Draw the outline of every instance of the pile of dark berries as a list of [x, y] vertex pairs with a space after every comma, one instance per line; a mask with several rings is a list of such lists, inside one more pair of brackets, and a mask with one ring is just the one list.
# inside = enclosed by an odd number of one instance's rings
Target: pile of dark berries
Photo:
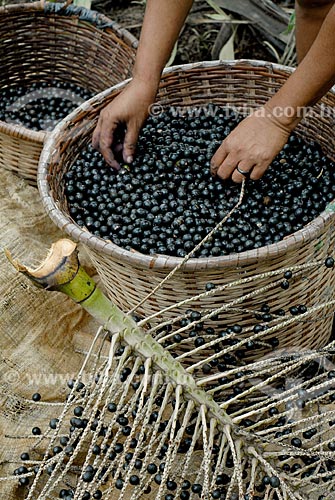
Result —
[[[174, 117], [172, 112], [167, 112], [158, 117], [150, 117], [141, 132], [135, 160], [131, 166], [123, 165], [118, 173], [106, 164], [100, 154], [87, 147], [65, 176], [66, 192], [70, 214], [79, 226], [87, 228], [91, 233], [126, 249], [133, 249], [146, 254], [158, 253], [182, 257], [192, 250], [237, 202], [240, 192], [240, 185], [212, 178], [209, 168], [211, 158], [223, 140], [243, 118], [225, 107], [210, 116], [212, 107], [198, 117]], [[197, 252], [196, 257], [221, 256], [256, 248], [282, 240], [285, 236], [300, 229], [320, 214], [335, 195], [335, 170], [331, 162], [315, 144], [308, 144], [293, 133], [289, 140], [261, 180], [247, 182], [245, 198], [243, 204], [214, 236]]]
[[51, 131], [55, 125], [83, 102], [91, 98], [93, 94], [73, 83], [56, 81], [54, 82], [43, 82], [35, 83], [27, 87], [15, 85], [1, 89], [0, 112], [0, 120], [8, 123], [17, 124], [36, 131], [43, 130]]

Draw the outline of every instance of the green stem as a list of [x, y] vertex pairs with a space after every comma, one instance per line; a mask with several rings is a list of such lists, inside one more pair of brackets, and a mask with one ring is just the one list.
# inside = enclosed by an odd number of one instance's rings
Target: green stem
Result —
[[76, 245], [68, 240], [59, 240], [52, 247], [44, 263], [35, 270], [28, 268], [13, 260], [7, 251], [7, 255], [17, 270], [29, 277], [34, 283], [47, 289], [65, 293], [89, 313], [109, 331], [117, 331], [127, 344], [145, 359], [151, 358], [153, 362], [166, 376], [173, 385], [183, 387], [185, 395], [198, 402], [198, 404], [206, 407], [213, 417], [223, 424], [233, 425], [231, 418], [220, 407], [208, 393], [198, 387], [192, 375], [188, 373], [180, 363], [154, 339], [143, 331], [130, 316], [125, 315], [119, 308], [108, 299], [80, 265]]

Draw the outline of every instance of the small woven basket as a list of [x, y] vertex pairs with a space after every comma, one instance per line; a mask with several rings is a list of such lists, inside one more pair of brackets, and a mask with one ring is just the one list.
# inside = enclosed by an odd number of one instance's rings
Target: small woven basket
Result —
[[[142, 299], [180, 262], [180, 258], [161, 255], [148, 256], [135, 252], [130, 252], [94, 236], [74, 223], [68, 213], [67, 203], [64, 194], [64, 175], [72, 165], [78, 151], [89, 143], [100, 111], [108, 103], [112, 101], [127, 84], [126, 82], [93, 98], [75, 111], [56, 127], [45, 146], [41, 158], [38, 177], [38, 184], [44, 205], [52, 220], [72, 238], [86, 246], [110, 297], [124, 310], [132, 308]], [[221, 257], [191, 259], [160, 289], [139, 308], [138, 312], [146, 316], [204, 291], [206, 283], [210, 282], [216, 285], [224, 285], [243, 278], [285, 267], [307, 263], [315, 259], [323, 259], [334, 251], [334, 213], [329, 208], [311, 223], [278, 243], [242, 253]], [[291, 73], [290, 68], [268, 63], [253, 61], [200, 63], [171, 68], [164, 73], [157, 98], [158, 105], [187, 107], [213, 103], [222, 106], [235, 106], [245, 110], [255, 108], [262, 104], [279, 89]], [[294, 280], [284, 294], [280, 287], [276, 287], [259, 296], [244, 302], [241, 308], [258, 309], [265, 301], [274, 309], [302, 304], [315, 306], [333, 298], [335, 274], [321, 265]], [[331, 333], [332, 312], [330, 308], [315, 314], [302, 324], [293, 324], [277, 332], [281, 347], [289, 346], [315, 348], [325, 345]], [[327, 154], [334, 155], [335, 143], [332, 123], [324, 111], [335, 105], [335, 96], [333, 92], [329, 92], [298, 127], [297, 132], [305, 138], [311, 138], [321, 144]], [[234, 286], [196, 303], [196, 307], [203, 310], [220, 305], [273, 282], [273, 277], [265, 277], [256, 281]], [[219, 317], [216, 326], [239, 323], [243, 325], [251, 324], [254, 316], [231, 311], [228, 319]], [[176, 314], [175, 308], [163, 317], [167, 319]]]
[[[0, 58], [1, 62], [0, 89], [15, 85], [30, 85], [35, 82], [47, 82], [51, 84], [57, 81], [72, 82], [94, 93], [98, 93], [124, 80], [130, 76], [135, 56], [137, 41], [130, 33], [104, 15], [84, 8], [71, 5], [55, 3], [46, 3], [40, 2], [8, 5], [0, 8]], [[17, 174], [31, 184], [36, 185], [37, 168], [40, 154], [48, 131], [33, 131], [21, 126], [0, 121], [0, 166]]]

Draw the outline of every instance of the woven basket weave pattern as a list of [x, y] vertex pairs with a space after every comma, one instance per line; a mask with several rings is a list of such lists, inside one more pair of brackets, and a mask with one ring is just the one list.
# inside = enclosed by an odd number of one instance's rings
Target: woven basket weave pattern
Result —
[[[179, 264], [180, 259], [166, 256], [145, 256], [136, 252], [129, 252], [94, 236], [78, 227], [69, 217], [65, 198], [63, 176], [73, 163], [77, 150], [89, 142], [100, 110], [117, 95], [126, 83], [96, 97], [75, 112], [64, 122], [57, 127], [45, 148], [40, 162], [39, 187], [45, 207], [56, 224], [74, 239], [85, 244], [111, 298], [124, 310], [133, 307], [157, 285], [175, 265]], [[332, 211], [326, 211], [300, 231], [278, 243], [239, 254], [223, 257], [190, 259], [185, 265], [170, 281], [142, 306], [139, 312], [148, 315], [204, 291], [206, 282], [223, 285], [239, 279], [289, 266], [306, 263], [316, 259], [323, 259], [334, 251], [334, 216]], [[204, 63], [168, 69], [162, 79], [157, 101], [164, 106], [194, 106], [211, 102], [218, 105], [254, 108], [264, 103], [285, 81], [292, 70], [281, 66], [252, 61], [239, 61], [230, 63]], [[289, 289], [285, 293], [278, 287], [261, 296], [244, 302], [240, 307], [254, 309], [266, 301], [275, 309], [304, 303], [308, 306], [317, 305], [332, 298], [334, 287], [334, 275], [323, 266], [294, 279]], [[294, 324], [277, 333], [281, 347], [288, 346], [315, 348], [324, 345], [330, 336], [332, 321], [332, 310], [325, 310], [302, 324]], [[335, 147], [331, 121], [325, 116], [320, 114], [321, 105], [335, 106], [335, 95], [330, 91], [313, 110], [310, 117], [299, 125], [297, 132], [304, 137], [318, 141], [329, 155], [334, 155]], [[272, 282], [274, 277], [226, 289], [213, 297], [204, 299], [198, 304], [203, 310], [218, 306]], [[217, 327], [237, 323], [250, 324], [252, 316], [247, 313], [231, 312], [216, 323]], [[175, 315], [175, 311], [167, 314], [169, 318]]]
[[[12, 5], [0, 8], [0, 43], [1, 65], [0, 88], [16, 84], [28, 86], [35, 82], [47, 82], [52, 85], [55, 81], [72, 82], [94, 93], [98, 93], [116, 84], [130, 76], [135, 56], [137, 41], [132, 35], [105, 16], [85, 9], [71, 6], [62, 9], [60, 4], [45, 4], [37, 2], [30, 4]], [[36, 184], [36, 180], [38, 161], [47, 133], [31, 131], [22, 126], [0, 122], [0, 167], [10, 170], [26, 179], [32, 184]]]

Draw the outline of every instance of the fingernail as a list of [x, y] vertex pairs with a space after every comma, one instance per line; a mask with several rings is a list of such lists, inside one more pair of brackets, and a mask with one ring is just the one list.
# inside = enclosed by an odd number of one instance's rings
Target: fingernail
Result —
[[133, 156], [128, 156], [126, 159], [127, 163], [132, 163], [133, 161]]
[[113, 159], [110, 159], [107, 163], [115, 170], [117, 171], [120, 170], [121, 166]]

